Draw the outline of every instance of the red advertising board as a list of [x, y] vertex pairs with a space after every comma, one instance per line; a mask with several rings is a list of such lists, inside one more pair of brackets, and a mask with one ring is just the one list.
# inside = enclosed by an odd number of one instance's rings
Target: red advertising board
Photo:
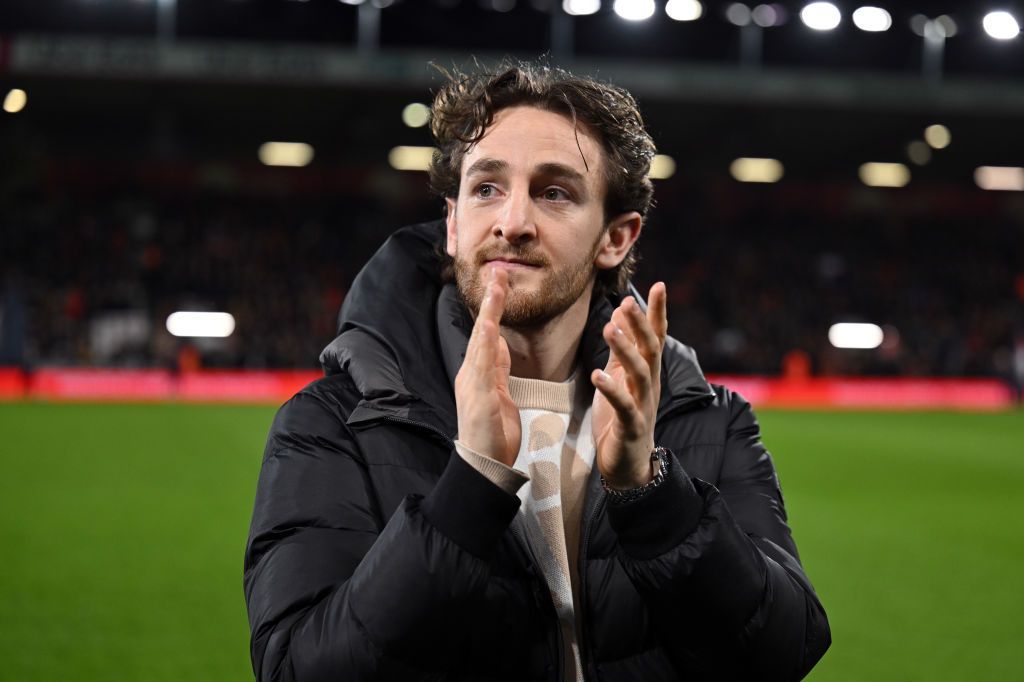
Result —
[[[14, 368], [0, 368], [0, 400], [147, 402], [163, 401], [280, 404], [311, 382], [322, 377], [322, 373], [314, 370], [272, 371], [228, 370], [203, 370], [179, 374], [159, 369], [44, 368], [29, 372]], [[742, 375], [710, 375], [709, 381], [726, 385], [742, 394], [756, 407], [790, 409], [905, 409], [1003, 410], [1014, 406], [1013, 392], [1007, 384], [996, 379], [952, 378], [819, 378], [797, 379]]]

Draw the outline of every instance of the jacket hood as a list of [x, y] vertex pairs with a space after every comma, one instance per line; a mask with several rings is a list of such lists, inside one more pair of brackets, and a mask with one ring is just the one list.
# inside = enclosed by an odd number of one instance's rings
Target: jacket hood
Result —
[[[443, 219], [405, 227], [395, 232], [370, 259], [356, 277], [339, 313], [338, 335], [322, 352], [319, 359], [327, 376], [347, 371], [363, 399], [349, 419], [350, 423], [383, 415], [414, 419], [420, 410], [433, 414], [455, 430], [454, 378], [460, 366], [473, 322], [453, 284], [445, 284], [441, 276], [445, 228]], [[700, 368], [694, 350], [669, 336], [662, 361], [662, 394], [658, 415], [685, 406], [703, 406], [715, 397]], [[579, 352], [587, 373], [606, 364], [609, 351], [600, 332], [621, 298], [594, 297]], [[631, 284], [629, 291], [646, 310], [645, 302]]]

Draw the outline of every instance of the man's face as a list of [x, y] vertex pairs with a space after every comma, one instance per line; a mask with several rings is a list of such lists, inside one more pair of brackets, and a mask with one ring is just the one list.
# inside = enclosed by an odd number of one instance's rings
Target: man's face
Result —
[[501, 324], [516, 328], [537, 327], [567, 311], [577, 300], [588, 306], [597, 266], [610, 267], [601, 251], [607, 239], [603, 224], [604, 210], [603, 152], [595, 139], [564, 116], [533, 107], [521, 106], [499, 110], [483, 138], [466, 153], [462, 161], [459, 198], [448, 200], [447, 252], [454, 258], [456, 278], [460, 291], [474, 314], [478, 312], [490, 266], [509, 270], [509, 291]]

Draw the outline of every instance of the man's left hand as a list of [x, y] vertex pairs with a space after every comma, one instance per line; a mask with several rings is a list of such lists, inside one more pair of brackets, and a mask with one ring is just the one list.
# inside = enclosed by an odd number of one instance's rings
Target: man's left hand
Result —
[[604, 371], [594, 370], [590, 378], [597, 390], [592, 414], [597, 466], [609, 487], [621, 490], [639, 487], [651, 481], [655, 473], [651, 458], [655, 446], [653, 436], [657, 409], [660, 397], [660, 366], [667, 330], [666, 289], [664, 283], [658, 282], [650, 290], [646, 316], [633, 296], [627, 296], [614, 311], [610, 322], [604, 326], [603, 335], [610, 348], [610, 356]]

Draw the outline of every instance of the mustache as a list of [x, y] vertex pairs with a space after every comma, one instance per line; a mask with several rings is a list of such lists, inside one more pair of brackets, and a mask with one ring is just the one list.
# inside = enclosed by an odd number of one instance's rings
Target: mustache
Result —
[[504, 248], [497, 246], [485, 247], [476, 253], [476, 260], [478, 265], [483, 265], [488, 261], [497, 259], [516, 260], [531, 266], [542, 267], [548, 266], [549, 262], [547, 258], [541, 254], [535, 253], [533, 248]]

